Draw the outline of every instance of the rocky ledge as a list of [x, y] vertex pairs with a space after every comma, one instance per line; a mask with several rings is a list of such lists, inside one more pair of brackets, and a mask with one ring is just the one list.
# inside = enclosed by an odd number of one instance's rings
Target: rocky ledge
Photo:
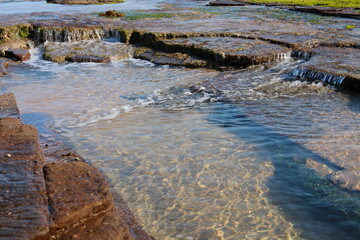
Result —
[[1, 190], [0, 195], [0, 239], [67, 239], [102, 239], [106, 240], [137, 239], [153, 239], [141, 227], [121, 197], [111, 191], [110, 187], [106, 180], [98, 170], [86, 162], [79, 156], [69, 151], [62, 143], [50, 146], [44, 142], [42, 146], [39, 142], [37, 130], [33, 126], [25, 125], [18, 119], [19, 113], [13, 93], [0, 96], [0, 112], [2, 116], [11, 115], [0, 119], [0, 186]]
[[82, 41], [81, 42], [65, 43], [57, 43], [59, 42], [47, 43], [45, 45], [45, 49], [44, 58], [51, 61], [58, 62], [63, 62], [67, 61], [72, 62], [92, 62], [105, 63], [125, 59], [132, 57], [132, 48], [128, 45], [122, 43], [116, 42], [94, 41], [90, 41], [86, 42]]

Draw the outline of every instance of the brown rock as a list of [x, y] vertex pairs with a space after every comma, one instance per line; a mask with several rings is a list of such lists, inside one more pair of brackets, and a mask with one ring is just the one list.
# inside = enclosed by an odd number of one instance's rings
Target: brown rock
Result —
[[49, 199], [50, 207], [52, 211], [52, 219], [53, 221], [51, 233], [58, 239], [105, 239], [109, 240], [114, 239], [132, 239], [128, 229], [120, 219], [114, 207], [112, 196], [110, 192], [109, 185], [98, 170], [85, 162], [79, 161], [73, 162], [50, 163], [45, 166], [44, 170]]
[[132, 49], [129, 45], [117, 42], [93, 41], [83, 41], [81, 42], [60, 42], [53, 42], [45, 44], [45, 49], [44, 58], [51, 61], [56, 62], [63, 62], [67, 61], [74, 62], [89, 62], [104, 63], [130, 58], [132, 55]]
[[4, 75], [5, 75], [9, 74], [7, 72], [8, 63], [5, 61], [1, 59], [0, 60], [0, 77]]
[[4, 118], [0, 118], [0, 194], [0, 239], [42, 239], [46, 236], [49, 226], [49, 216], [46, 192], [45, 183], [43, 173], [44, 160], [37, 142], [37, 130], [31, 126], [21, 124], [20, 120], [9, 117]]
[[16, 61], [24, 61], [29, 60], [31, 56], [29, 51], [25, 49], [13, 49], [11, 48], [6, 51], [5, 52], [5, 57], [12, 59]]
[[13, 93], [7, 93], [9, 94], [0, 95], [0, 116], [11, 116], [18, 115], [20, 114], [19, 110], [17, 106], [15, 97]]

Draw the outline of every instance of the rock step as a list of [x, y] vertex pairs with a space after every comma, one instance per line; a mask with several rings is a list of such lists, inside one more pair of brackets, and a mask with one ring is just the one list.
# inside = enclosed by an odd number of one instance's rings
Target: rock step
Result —
[[14, 94], [10, 93], [7, 94], [1, 95], [0, 96], [0, 117], [11, 116], [17, 116], [20, 114], [19, 110], [17, 106], [16, 100]]
[[132, 46], [117, 42], [108, 42], [97, 40], [98, 41], [66, 42], [53, 42], [45, 44], [45, 49], [44, 58], [51, 61], [56, 62], [63, 62], [67, 61], [72, 62], [88, 62], [107, 63], [113, 61], [131, 58], [133, 54]]
[[250, 66], [274, 61], [283, 60], [291, 56], [292, 49], [275, 44], [273, 44], [265, 41], [253, 39], [248, 39], [233, 37], [192, 37], [188, 38], [167, 39], [160, 41], [160, 46], [168, 52], [180, 52], [195, 56], [201, 59], [212, 61], [218, 65], [229, 66], [237, 68], [242, 68]]
[[19, 119], [15, 119], [10, 117], [0, 118], [0, 211], [0, 240], [23, 239], [44, 239], [49, 231], [49, 216], [46, 191], [43, 169], [45, 163], [37, 139], [38, 138], [37, 131], [34, 127], [21, 124]]

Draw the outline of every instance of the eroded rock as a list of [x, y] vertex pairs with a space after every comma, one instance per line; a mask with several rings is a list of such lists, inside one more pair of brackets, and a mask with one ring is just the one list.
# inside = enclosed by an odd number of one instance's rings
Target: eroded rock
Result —
[[9, 117], [4, 118], [0, 118], [0, 201], [0, 239], [44, 239], [48, 232], [49, 228], [49, 216], [46, 191], [45, 183], [43, 173], [43, 167], [45, 163], [39, 146], [37, 142], [37, 130], [31, 126], [21, 124], [20, 120]]
[[132, 48], [128, 45], [121, 43], [116, 42], [94, 41], [89, 41], [85, 42], [59, 43], [57, 42], [45, 44], [45, 49], [44, 58], [51, 61], [56, 62], [63, 62], [67, 61], [74, 62], [92, 62], [103, 63], [125, 59], [132, 57]]
[[[20, 113], [18, 108], [17, 105], [15, 97], [13, 93], [7, 93], [9, 94], [0, 95], [0, 117], [9, 116], [18, 116]], [[1, 61], [0, 59], [0, 63], [1, 65]]]

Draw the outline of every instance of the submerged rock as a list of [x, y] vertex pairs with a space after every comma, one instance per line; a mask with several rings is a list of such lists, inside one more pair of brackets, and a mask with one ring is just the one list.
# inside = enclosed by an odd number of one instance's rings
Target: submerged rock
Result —
[[90, 62], [105, 63], [125, 59], [132, 57], [132, 48], [128, 45], [122, 43], [114, 42], [92, 41], [83, 42], [61, 43], [46, 43], [45, 48], [44, 58], [51, 61], [56, 62], [63, 62], [67, 61], [72, 62]]

